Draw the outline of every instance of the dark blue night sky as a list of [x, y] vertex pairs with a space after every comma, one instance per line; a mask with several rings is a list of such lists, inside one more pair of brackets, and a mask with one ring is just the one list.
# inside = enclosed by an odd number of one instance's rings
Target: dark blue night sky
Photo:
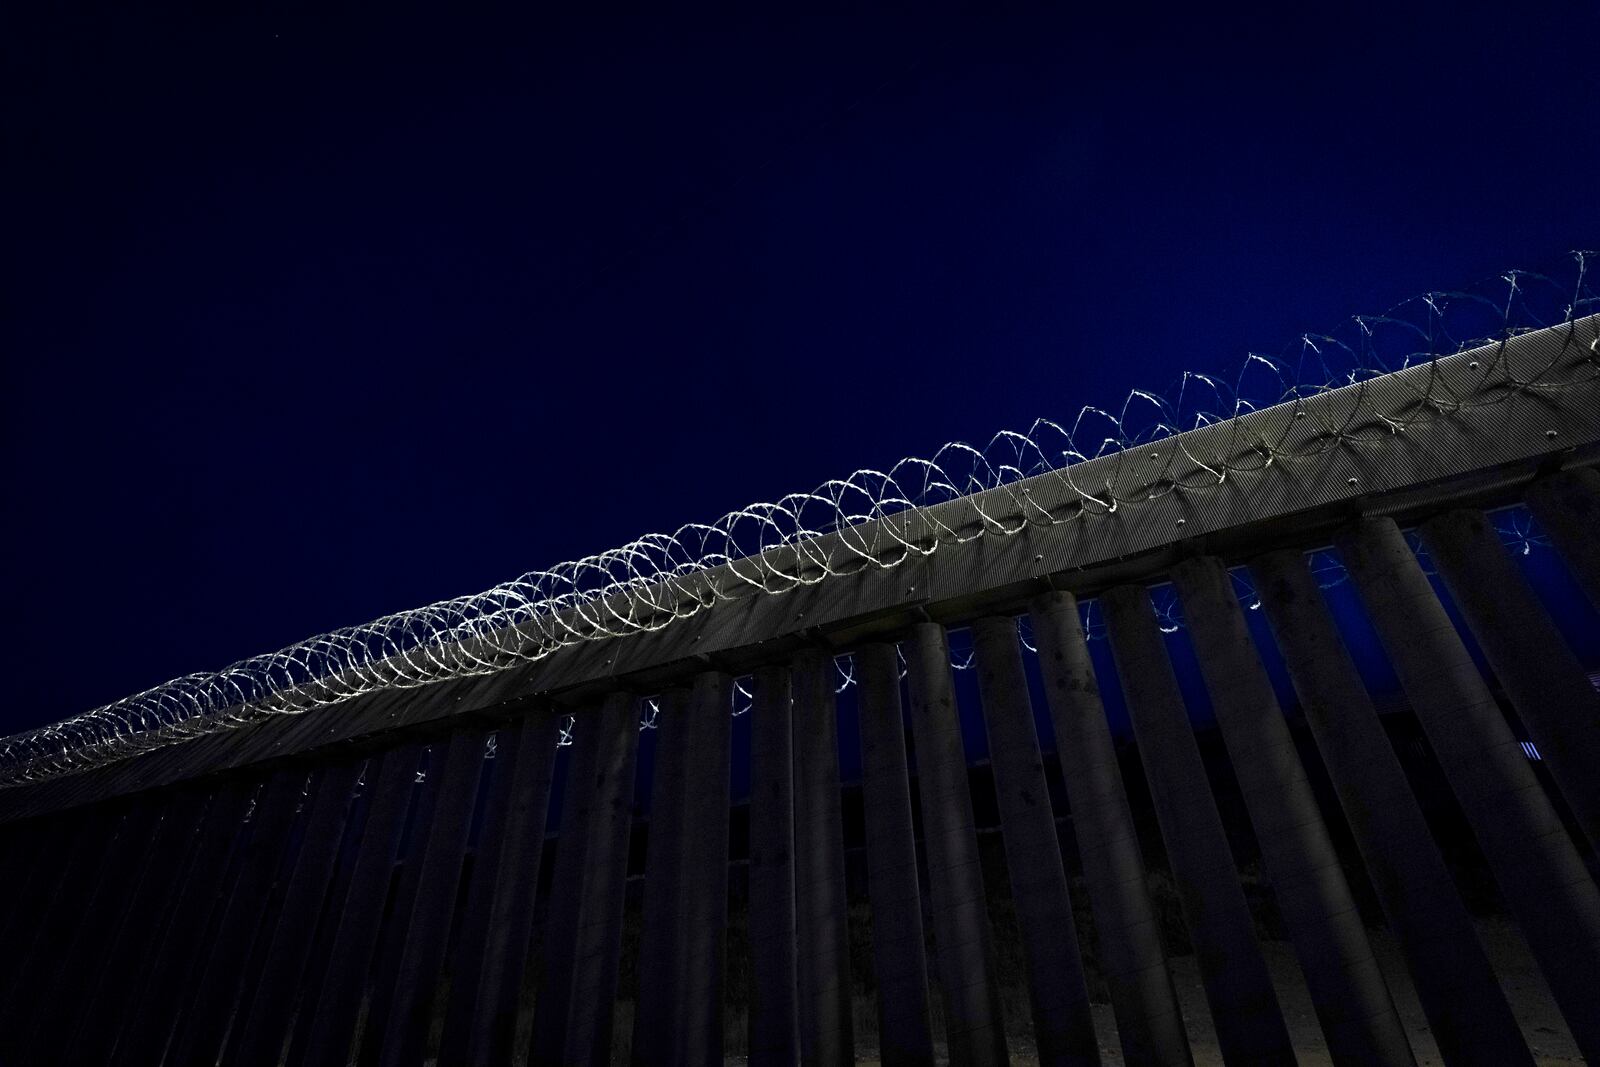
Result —
[[[1132, 8], [1081, 15], [643, 19], [586, 22], [152, 15], [16, 20], [5, 26], [3, 367], [7, 690], [0, 732], [56, 720], [185, 672], [216, 667], [339, 625], [488, 586], [513, 575], [897, 459], [1170, 384], [1183, 369], [1213, 370], [1429, 289], [1464, 287], [1513, 265], [1537, 268], [1600, 242], [1595, 5], [1328, 5], [1256, 17]], [[1592, 624], [1557, 573], [1548, 575], [1574, 633]]]

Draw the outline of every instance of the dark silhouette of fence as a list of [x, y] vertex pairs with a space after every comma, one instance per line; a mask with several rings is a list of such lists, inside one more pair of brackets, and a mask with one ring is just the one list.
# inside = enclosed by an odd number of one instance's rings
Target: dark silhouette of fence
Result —
[[[620, 1032], [637, 1064], [722, 1062], [729, 896], [730, 708], [736, 678], [753, 692], [745, 899], [749, 925], [748, 1056], [754, 1063], [851, 1063], [856, 1045], [833, 657], [849, 653], [859, 690], [862, 818], [879, 1055], [884, 1063], [1005, 1063], [1008, 1046], [989, 911], [997, 871], [982, 858], [947, 631], [969, 627], [1008, 885], [1027, 986], [1032, 1045], [1042, 1063], [1101, 1061], [1078, 929], [1089, 927], [1126, 1063], [1186, 1065], [1192, 1052], [1080, 609], [1092, 599], [1103, 615], [1187, 939], [1193, 947], [1221, 1054], [1229, 1064], [1293, 1064], [1294, 1051], [1211, 780], [1151, 604], [1150, 586], [1173, 583], [1275, 902], [1335, 1063], [1410, 1064], [1414, 1057], [1320, 802], [1234, 591], [1232, 567], [1251, 579], [1353, 843], [1447, 1063], [1503, 1066], [1534, 1062], [1403, 768], [1306, 560], [1308, 551], [1336, 546], [1498, 886], [1582, 1054], [1600, 1063], [1600, 891], [1584, 859], [1600, 841], [1600, 694], [1502, 545], [1484, 511], [1526, 501], [1596, 607], [1600, 607], [1600, 319], [1591, 316], [1073, 466], [1077, 487], [1116, 480], [1142, 502], [913, 554], [918, 539], [979, 526], [1007, 508], [1057, 517], [1084, 504], [1054, 474], [925, 509], [822, 535], [881, 547], [886, 560], [779, 594], [722, 600], [667, 626], [570, 644], [533, 663], [414, 688], [370, 692], [306, 715], [284, 715], [1, 791], [0, 1062], [22, 1064], [563, 1064], [608, 1063]], [[1090, 914], [1075, 914], [1016, 620], [1029, 620]], [[1402, 532], [1414, 526], [1554, 784], [1547, 789]], [[657, 707], [646, 854], [631, 865], [642, 703]], [[823, 546], [784, 545], [762, 565], [800, 575]], [[638, 988], [631, 1021], [615, 1013], [623, 964]], [[559, 805], [559, 833], [547, 848], [547, 809]], [[558, 769], [558, 739], [570, 715], [570, 744]]]

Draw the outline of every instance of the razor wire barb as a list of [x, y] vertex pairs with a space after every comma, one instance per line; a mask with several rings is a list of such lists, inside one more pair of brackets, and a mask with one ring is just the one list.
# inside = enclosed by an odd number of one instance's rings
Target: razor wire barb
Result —
[[[1328, 333], [1302, 335], [1275, 357], [1249, 352], [1232, 379], [1188, 371], [1167, 395], [1133, 389], [1119, 409], [1084, 407], [1069, 425], [1041, 418], [1025, 432], [1001, 431], [982, 447], [950, 442], [928, 458], [907, 457], [885, 470], [863, 469], [805, 492], [731, 511], [716, 521], [643, 536], [618, 548], [526, 574], [477, 594], [442, 601], [312, 637], [214, 671], [193, 673], [48, 726], [0, 739], [0, 788], [91, 769], [172, 744], [285, 715], [299, 715], [365, 694], [502, 671], [580, 642], [660, 630], [724, 600], [788, 591], [870, 567], [886, 569], [981, 536], [1009, 536], [1032, 526], [1085, 522], [1153, 497], [1147, 485], [1080, 484], [1074, 467], [1273, 405], [1303, 402], [1320, 394], [1470, 350], [1486, 351], [1472, 390], [1462, 394], [1434, 373], [1401, 412], [1376, 410], [1363, 388], [1349, 413], [1326, 422], [1300, 447], [1255, 440], [1232, 463], [1201, 459], [1180, 447], [1167, 453], [1166, 491], [1214, 488], [1234, 473], [1289, 459], [1312, 459], [1348, 442], [1387, 435], [1526, 392], [1551, 392], [1600, 374], [1600, 354], [1584, 349], [1576, 373], [1514, 376], [1499, 354], [1510, 337], [1575, 322], [1600, 310], [1586, 273], [1594, 253], [1574, 252], [1553, 271], [1509, 271], [1465, 291], [1425, 293], [1381, 315], [1353, 317]], [[1053, 512], [1036, 503], [1025, 487], [988, 496], [1036, 475], [1054, 475], [1073, 504]], [[933, 506], [956, 500], [971, 502], [977, 521], [950, 526]]]

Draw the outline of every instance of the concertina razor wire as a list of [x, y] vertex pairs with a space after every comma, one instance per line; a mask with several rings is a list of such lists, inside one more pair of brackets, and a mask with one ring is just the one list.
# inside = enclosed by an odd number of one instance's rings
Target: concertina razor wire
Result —
[[[0, 787], [15, 786], [99, 767], [168, 745], [284, 715], [299, 715], [369, 693], [498, 672], [577, 643], [663, 629], [722, 600], [789, 591], [866, 567], [887, 568], [978, 537], [1011, 535], [1032, 526], [1085, 522], [1150, 496], [1120, 493], [1114, 477], [1092, 488], [1075, 483], [1073, 466], [1278, 404], [1292, 403], [1475, 348], [1498, 353], [1514, 335], [1576, 322], [1600, 309], [1586, 272], [1594, 252], [1574, 252], [1553, 271], [1509, 271], [1465, 291], [1426, 293], [1377, 316], [1354, 316], [1329, 333], [1303, 335], [1275, 357], [1249, 352], [1233, 379], [1186, 371], [1168, 396], [1135, 389], [1117, 410], [1086, 406], [1069, 425], [1040, 418], [1026, 432], [1002, 431], [981, 448], [955, 441], [926, 458], [907, 457], [886, 470], [864, 469], [801, 493], [731, 511], [713, 522], [641, 537], [618, 548], [529, 573], [479, 593], [429, 604], [316, 636], [214, 671], [189, 674], [53, 724], [0, 739]], [[1439, 376], [1430, 375], [1403, 417], [1373, 409], [1362, 411], [1392, 432], [1530, 391], [1555, 390], [1575, 382], [1513, 377], [1503, 360], [1488, 358], [1472, 395], [1452, 394]], [[975, 500], [979, 523], [956, 530], [927, 510], [935, 505], [1006, 487], [1036, 475], [1054, 475], [1074, 503], [1059, 513], [1048, 512], [1022, 492]], [[1281, 459], [1310, 459], [1352, 439], [1353, 415], [1321, 428], [1309, 452], [1268, 451], [1250, 469]], [[1235, 470], [1187, 456], [1210, 486], [1222, 483]], [[894, 543], [876, 547], [848, 534], [868, 523]], [[880, 521], [915, 511], [923, 535], [907, 536], [912, 524]], [[1600, 353], [1584, 352], [1587, 374], [1600, 374]], [[735, 688], [735, 713], [748, 708], [748, 691]], [[848, 659], [840, 668], [841, 688], [852, 680]], [[1162, 628], [1180, 624], [1167, 612]], [[652, 705], [643, 726], [655, 724]]]

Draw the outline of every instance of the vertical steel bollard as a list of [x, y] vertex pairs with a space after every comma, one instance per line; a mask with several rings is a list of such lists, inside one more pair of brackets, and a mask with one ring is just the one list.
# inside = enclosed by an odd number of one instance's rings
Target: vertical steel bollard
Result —
[[687, 735], [689, 739], [683, 823], [683, 908], [678, 920], [686, 926], [685, 957], [677, 981], [682, 984], [684, 1020], [678, 1064], [721, 1063], [723, 1056], [723, 1009], [728, 877], [732, 686], [731, 676], [710, 670], [695, 677], [691, 695]]
[[934, 623], [916, 624], [906, 642], [909, 704], [928, 863], [937, 966], [943, 998], [946, 1039], [952, 1063], [982, 1065], [1007, 1063], [1008, 1056], [1002, 1018], [998, 1012], [993, 953], [965, 754], [950, 671], [949, 645], [944, 627]]
[[192, 864], [172, 905], [170, 921], [133, 985], [134, 994], [125, 1008], [121, 1030], [115, 1039], [111, 1062], [129, 1067], [162, 1061], [184, 990], [190, 988], [191, 974], [200, 964], [206, 932], [222, 904], [236, 858], [241, 853], [250, 828], [246, 821], [260, 791], [259, 782], [246, 776], [228, 785], [208, 814]]
[[652, 809], [639, 966], [640, 995], [632, 1054], [635, 1064], [693, 1065], [721, 1061], [724, 951], [726, 933], [732, 678], [710, 670], [697, 676], [689, 694], [677, 689], [664, 695], [658, 728], [661, 732]]
[[685, 930], [681, 919], [684, 897], [685, 828], [684, 822], [690, 749], [688, 690], [672, 689], [661, 694], [659, 702], [653, 788], [648, 835], [641, 937], [638, 960], [638, 994], [632, 1043], [632, 1061], [636, 1064], [675, 1063], [684, 1024], [680, 978], [686, 949]]
[[752, 758], [749, 845], [749, 921], [752, 974], [749, 1026], [749, 1061], [753, 1067], [800, 1064], [798, 1026], [793, 745], [792, 730], [792, 694], [788, 669], [777, 665], [756, 673], [752, 725]]
[[421, 1064], [425, 1056], [438, 977], [444, 963], [448, 935], [461, 880], [464, 854], [477, 799], [488, 731], [474, 726], [455, 730], [446, 746], [431, 820], [416, 830], [425, 834], [416, 858], [417, 874], [414, 893], [404, 925], [397, 924], [391, 936], [404, 939], [395, 974], [379, 978], [393, 982], [386, 1028], [372, 1038], [381, 1041], [379, 1061], [386, 1067]]
[[529, 951], [534, 901], [538, 883], [559, 725], [557, 716], [543, 709], [532, 711], [498, 733], [491, 808], [484, 821], [458, 959], [438, 1061], [483, 1067], [512, 1060], [520, 993]]
[[1185, 918], [1195, 949], [1223, 1056], [1229, 1062], [1294, 1064], [1295, 1057], [1238, 879], [1238, 874], [1170, 661], [1157, 626], [1148, 593], [1142, 586], [1111, 589], [1102, 596], [1113, 653], [1127, 701]]
[[[1439, 572], [1539, 750], [1592, 846], [1600, 849], [1600, 697], [1584, 669], [1504, 546], [1492, 525], [1481, 512], [1455, 510], [1435, 517], [1422, 525], [1423, 539]], [[1600, 543], [1599, 524], [1589, 534]]]
[[398, 856], [388, 897], [388, 907], [378, 931], [376, 949], [367, 983], [366, 1010], [357, 1033], [357, 1067], [378, 1067], [398, 987], [393, 977], [399, 974], [408, 943], [404, 933], [410, 928], [424, 871], [423, 857], [438, 808], [445, 795], [445, 768], [449, 752], [448, 742], [441, 740], [430, 743], [407, 820], [410, 826], [402, 840], [403, 850]]
[[1257, 558], [1249, 564], [1265, 612], [1389, 924], [1400, 943], [1422, 1005], [1446, 1063], [1454, 1067], [1532, 1067], [1532, 1058], [1369, 696], [1301, 552], [1290, 549]]
[[639, 699], [630, 693], [608, 695], [600, 710], [601, 751], [583, 881], [583, 900], [572, 979], [572, 1010], [569, 1017], [566, 1062], [610, 1063], [613, 1022], [620, 957], [626, 873], [632, 824], [637, 746], [639, 731]]
[[542, 968], [534, 1005], [534, 1023], [528, 1062], [536, 1066], [565, 1064], [573, 991], [572, 976], [577, 963], [578, 931], [582, 920], [583, 878], [591, 834], [598, 776], [601, 772], [602, 746], [599, 709], [583, 709], [575, 715], [571, 731], [571, 756], [562, 803], [553, 877], [544, 929]]
[[569, 774], [546, 929], [544, 968], [537, 998], [530, 1064], [588, 1063], [600, 1052], [600, 1063], [609, 1058], [611, 1010], [615, 994], [615, 957], [618, 950], [610, 935], [620, 932], [628, 831], [631, 824], [634, 766], [637, 741], [637, 697], [618, 692], [606, 698], [600, 707], [579, 715], [574, 726], [572, 763]]
[[853, 1023], [837, 738], [833, 656], [817, 649], [797, 654], [792, 666], [795, 785], [795, 861], [798, 940], [799, 1021], [803, 1063], [822, 1066], [854, 1063]]
[[293, 827], [301, 818], [302, 788], [310, 776], [304, 768], [275, 771], [256, 803], [253, 829], [245, 846], [240, 869], [224, 905], [207, 960], [193, 988], [194, 993], [174, 1038], [173, 1063], [214, 1064], [222, 1054], [232, 1016], [243, 986], [250, 950], [266, 914], [278, 872], [293, 859]]
[[109, 1061], [128, 1007], [137, 997], [139, 970], [159, 943], [170, 913], [170, 906], [180, 893], [207, 815], [222, 798], [217, 792], [190, 789], [166, 818], [143, 879], [127, 898], [127, 914], [113, 943], [108, 946], [98, 989], [85, 997], [66, 1041], [58, 1045], [62, 1062], [70, 1064], [102, 1064]]
[[1188, 630], [1261, 849], [1263, 862], [1307, 983], [1332, 1056], [1339, 1062], [1404, 1066], [1416, 1062], [1374, 953], [1270, 681], [1253, 644], [1226, 566], [1216, 557], [1199, 557], [1182, 562], [1172, 571], [1189, 624]]
[[1584, 1056], [1600, 1062], [1600, 968], [1600, 895], [1487, 687], [1398, 527], [1389, 518], [1362, 520], [1338, 539], [1339, 548], [1383, 643], [1457, 797], [1468, 816], [1499, 885], [1518, 921]]
[[1050, 592], [1032, 600], [1030, 611], [1051, 716], [1091, 904], [1102, 966], [1108, 983], [1125, 1062], [1133, 1067], [1185, 1067], [1193, 1061], [1149, 896], [1145, 868], [1075, 598], [1067, 592]]
[[1041, 1064], [1098, 1065], [1100, 1059], [1063, 863], [1014, 619], [990, 617], [974, 621], [975, 661], [1002, 824], [1007, 864], [1028, 977], [1035, 1040]]
[[493, 902], [506, 856], [517, 846], [511, 825], [516, 807], [519, 765], [525, 753], [521, 744], [527, 721], [523, 719], [494, 728], [492, 757], [486, 750], [483, 772], [488, 784], [480, 787], [484, 794], [478, 834], [465, 896], [461, 904], [460, 929], [456, 932], [444, 1027], [440, 1040], [438, 1062], [464, 1064], [468, 1057], [474, 1017], [481, 1007], [482, 960], [488, 951]]
[[103, 854], [92, 892], [82, 900], [65, 935], [52, 943], [45, 964], [26, 980], [27, 1008], [4, 1034], [17, 1063], [41, 1064], [56, 1061], [68, 1036], [69, 1019], [63, 1017], [79, 1002], [81, 974], [101, 961], [105, 943], [114, 935], [116, 924], [124, 914], [125, 893], [141, 879], [149, 862], [151, 837], [159, 834], [168, 803], [157, 797], [137, 795], [122, 802], [129, 807], [118, 833]]
[[377, 952], [383, 914], [406, 817], [416, 791], [415, 780], [425, 745], [412, 744], [384, 753], [372, 775], [373, 798], [366, 817], [363, 836], [344, 899], [329, 902], [337, 927], [321, 977], [313, 980], [321, 994], [316, 1003], [305, 1007], [295, 1044], [303, 1043], [302, 1063], [316, 1067], [347, 1067], [371, 964]]
[[288, 878], [284, 902], [274, 929], [262, 931], [266, 946], [253, 1000], [242, 1005], [235, 1047], [236, 1063], [276, 1065], [280, 1061], [296, 994], [303, 979], [315, 927], [331, 879], [362, 763], [358, 761], [326, 771], [307, 816], [306, 834]]
[[879, 1055], [884, 1067], [903, 1067], [931, 1063], [934, 1057], [921, 896], [919, 886], [897, 651], [891, 644], [871, 644], [854, 653], [859, 687], [859, 727], [863, 764], [863, 799], [875, 974], [878, 987]]

